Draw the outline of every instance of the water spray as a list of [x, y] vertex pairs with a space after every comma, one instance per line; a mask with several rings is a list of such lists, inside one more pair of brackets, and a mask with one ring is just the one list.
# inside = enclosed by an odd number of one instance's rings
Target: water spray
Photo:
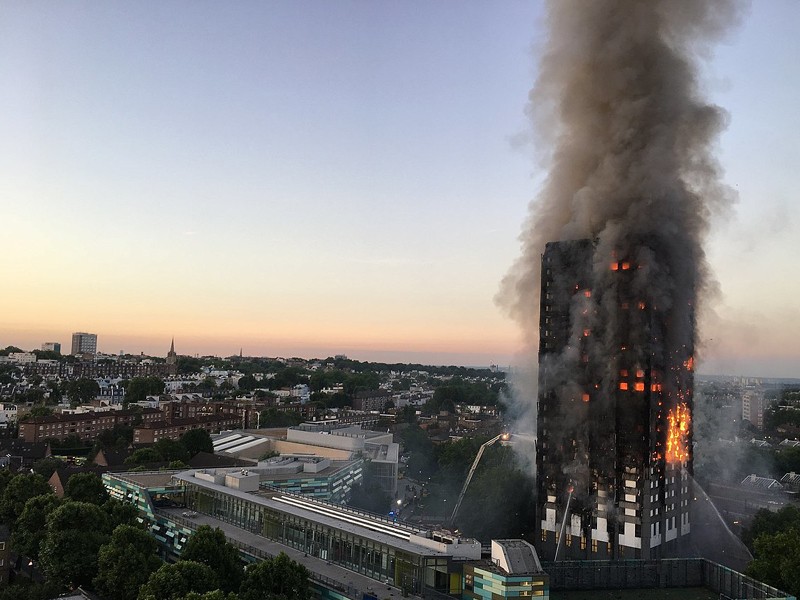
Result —
[[554, 562], [558, 561], [560, 550], [562, 546], [565, 534], [567, 521], [570, 515], [570, 505], [574, 490], [574, 486], [570, 485], [568, 489], [569, 492], [563, 516], [559, 538], [554, 557]]

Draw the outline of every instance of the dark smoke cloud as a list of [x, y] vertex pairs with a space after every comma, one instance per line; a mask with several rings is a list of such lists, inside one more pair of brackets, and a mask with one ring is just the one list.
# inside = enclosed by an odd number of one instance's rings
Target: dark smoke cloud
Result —
[[[597, 257], [610, 257], [613, 252], [630, 253], [631, 258], [643, 266], [635, 284], [662, 311], [669, 312], [669, 335], [663, 350], [667, 353], [686, 344], [693, 346], [696, 300], [715, 290], [702, 247], [713, 216], [728, 209], [736, 197], [721, 181], [721, 169], [713, 154], [715, 140], [728, 121], [726, 112], [704, 100], [698, 78], [698, 62], [708, 54], [709, 46], [736, 22], [740, 4], [727, 0], [553, 0], [548, 3], [548, 38], [527, 109], [540, 147], [549, 148], [548, 175], [540, 194], [532, 203], [521, 237], [521, 255], [504, 279], [497, 300], [522, 327], [528, 349], [535, 354], [538, 342], [541, 255], [548, 240], [597, 239]], [[608, 263], [595, 265], [595, 285], [602, 286], [608, 276]], [[536, 394], [530, 389], [522, 391], [521, 404], [530, 406]], [[601, 317], [617, 313], [600, 309]], [[618, 324], [606, 324], [611, 332]]]

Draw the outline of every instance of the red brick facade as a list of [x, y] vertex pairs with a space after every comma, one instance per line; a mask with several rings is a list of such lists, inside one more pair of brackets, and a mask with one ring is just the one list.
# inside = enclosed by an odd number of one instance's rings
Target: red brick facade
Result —
[[242, 427], [242, 417], [228, 414], [213, 415], [184, 418], [173, 418], [170, 422], [163, 420], [145, 423], [134, 428], [133, 442], [137, 444], [153, 443], [163, 439], [171, 439], [176, 440], [189, 430], [201, 428], [213, 433], [218, 432], [223, 429], [234, 429]]
[[[19, 423], [19, 438], [27, 442], [38, 442], [50, 439], [62, 440], [72, 434], [79, 436], [82, 440], [94, 440], [102, 431], [111, 429], [116, 425], [125, 425], [132, 426], [139, 412], [128, 410], [116, 410], [100, 412], [90, 412], [78, 414], [62, 414], [36, 418]], [[162, 413], [156, 409], [146, 408], [140, 413], [143, 423], [164, 419]]]

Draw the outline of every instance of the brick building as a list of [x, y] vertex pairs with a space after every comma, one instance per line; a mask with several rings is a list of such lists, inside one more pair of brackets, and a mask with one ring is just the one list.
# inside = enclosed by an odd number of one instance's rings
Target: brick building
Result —
[[353, 400], [353, 409], [366, 412], [373, 411], [383, 411], [387, 403], [392, 400], [392, 394], [384, 390], [369, 390], [357, 392]]
[[78, 414], [62, 414], [36, 418], [19, 423], [19, 439], [29, 442], [38, 442], [50, 439], [63, 440], [70, 435], [75, 434], [83, 440], [94, 440], [102, 431], [111, 429], [116, 425], [123, 425], [132, 426], [140, 414], [143, 424], [163, 419], [163, 414], [156, 409], [146, 408], [140, 412], [131, 410], [123, 410], [100, 412], [90, 412]]
[[233, 414], [220, 414], [216, 415], [199, 416], [186, 418], [173, 418], [170, 422], [164, 419], [146, 422], [134, 428], [133, 443], [138, 444], [154, 443], [162, 439], [170, 439], [177, 440], [186, 432], [193, 429], [205, 429], [210, 433], [218, 432], [223, 429], [229, 429], [241, 427], [242, 423], [241, 417]]

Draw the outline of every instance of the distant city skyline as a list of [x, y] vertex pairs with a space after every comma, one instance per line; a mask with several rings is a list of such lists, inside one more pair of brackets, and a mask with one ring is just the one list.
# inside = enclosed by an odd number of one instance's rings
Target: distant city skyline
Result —
[[[466, 3], [458, 7], [426, 2], [241, 2], [234, 7], [205, 3], [92, 3], [76, 5], [38, 1], [0, 4], [0, 231], [6, 252], [0, 264], [0, 345], [33, 349], [50, 340], [68, 347], [72, 331], [97, 332], [99, 351], [165, 355], [174, 335], [178, 354], [325, 356], [340, 353], [363, 360], [475, 365], [514, 363], [522, 350], [520, 333], [492, 302], [500, 280], [518, 253], [517, 235], [543, 177], [524, 111], [542, 43], [544, 12], [540, 2]], [[800, 229], [796, 196], [800, 122], [800, 43], [794, 30], [800, 19], [800, 3], [777, 0], [752, 4], [736, 31], [713, 49], [702, 75], [706, 94], [729, 113], [730, 123], [720, 140], [718, 157], [739, 200], [735, 213], [717, 224], [706, 249], [722, 294], [700, 318], [699, 372], [761, 376], [800, 377], [800, 270], [793, 259]]]

